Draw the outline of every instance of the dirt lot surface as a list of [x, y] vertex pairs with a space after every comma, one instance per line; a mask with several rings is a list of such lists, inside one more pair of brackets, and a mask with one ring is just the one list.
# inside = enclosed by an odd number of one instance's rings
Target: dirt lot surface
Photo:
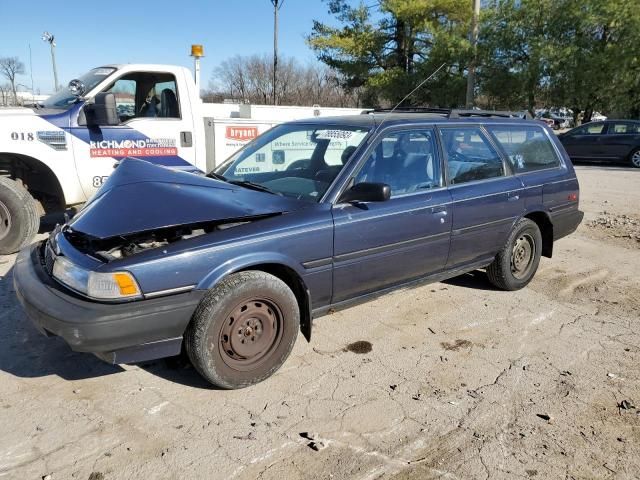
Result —
[[273, 378], [255, 387], [239, 391], [211, 390], [187, 364], [174, 360], [114, 368], [89, 355], [73, 353], [58, 339], [43, 338], [28, 324], [14, 297], [11, 278], [12, 257], [2, 257], [0, 297], [0, 478], [31, 479], [259, 479], [602, 478], [639, 478], [640, 472], [640, 246], [638, 220], [640, 200], [640, 171], [614, 167], [578, 166], [585, 221], [576, 234], [557, 243], [554, 258], [542, 260], [538, 274], [528, 288], [511, 294], [491, 289], [480, 271], [446, 282], [393, 293], [378, 300], [317, 320], [311, 345], [300, 337], [291, 357]]

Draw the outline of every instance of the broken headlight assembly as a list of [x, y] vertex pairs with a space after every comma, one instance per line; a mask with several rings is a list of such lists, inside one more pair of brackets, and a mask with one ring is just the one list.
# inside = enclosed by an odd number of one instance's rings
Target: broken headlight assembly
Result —
[[129, 300], [143, 297], [142, 296], [140, 289], [134, 277], [129, 272], [110, 272], [106, 273], [90, 271], [76, 265], [63, 257], [56, 257], [53, 267], [53, 277], [58, 281], [68, 287], [93, 299], [100, 300]]

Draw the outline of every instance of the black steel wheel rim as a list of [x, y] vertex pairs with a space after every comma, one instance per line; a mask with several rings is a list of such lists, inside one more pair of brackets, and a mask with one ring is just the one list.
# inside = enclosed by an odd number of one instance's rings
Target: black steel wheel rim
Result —
[[516, 239], [512, 250], [511, 261], [511, 273], [516, 279], [521, 280], [527, 277], [532, 267], [536, 253], [536, 246], [535, 241], [531, 235], [527, 233], [521, 233]]
[[232, 369], [240, 371], [248, 371], [253, 370], [266, 363], [281, 341], [283, 332], [283, 316], [279, 307], [272, 301], [262, 298], [252, 298], [241, 302], [232, 309], [225, 319], [220, 332], [218, 342], [221, 357], [225, 364]]

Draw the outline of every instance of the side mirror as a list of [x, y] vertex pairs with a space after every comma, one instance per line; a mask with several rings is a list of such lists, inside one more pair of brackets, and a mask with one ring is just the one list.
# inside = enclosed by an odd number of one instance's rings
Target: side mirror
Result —
[[355, 185], [343, 193], [339, 200], [340, 203], [346, 203], [358, 201], [361, 202], [380, 202], [389, 200], [391, 196], [391, 189], [389, 185], [382, 183], [371, 183], [363, 182]]
[[86, 87], [84, 83], [80, 80], [78, 79], [74, 79], [69, 82], [68, 87], [69, 92], [73, 95], [77, 97], [82, 97], [86, 91]]
[[93, 103], [88, 103], [85, 107], [86, 122], [88, 126], [115, 126], [120, 124], [120, 119], [117, 110], [114, 93], [103, 93], [105, 92], [96, 94]]

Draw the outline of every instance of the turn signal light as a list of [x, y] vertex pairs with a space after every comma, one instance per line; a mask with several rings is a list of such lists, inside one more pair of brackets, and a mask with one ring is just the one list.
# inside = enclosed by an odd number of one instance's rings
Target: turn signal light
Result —
[[133, 279], [129, 274], [125, 273], [115, 273], [114, 277], [118, 286], [120, 290], [120, 294], [124, 296], [137, 295], [139, 292], [138, 288]]

